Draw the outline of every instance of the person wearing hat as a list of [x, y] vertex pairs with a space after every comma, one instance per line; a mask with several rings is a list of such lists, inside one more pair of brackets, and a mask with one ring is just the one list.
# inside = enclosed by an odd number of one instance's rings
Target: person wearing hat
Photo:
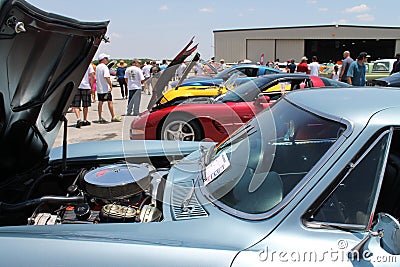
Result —
[[400, 72], [400, 53], [396, 53], [395, 57], [397, 60], [393, 63], [393, 67], [391, 73], [389, 74], [391, 74], [395, 73]]
[[365, 52], [361, 52], [357, 58], [357, 60], [352, 63], [349, 68], [347, 74], [347, 80], [350, 85], [359, 86], [365, 86], [366, 84], [366, 66], [365, 64], [370, 56]]
[[126, 82], [124, 76], [125, 78], [125, 73], [127, 66], [127, 64], [123, 61], [125, 60], [120, 60], [118, 64], [117, 63], [116, 75], [118, 79], [118, 82], [120, 86], [122, 98], [128, 98], [128, 90]]
[[225, 65], [225, 60], [224, 59], [220, 59], [220, 64], [218, 68], [219, 71], [222, 71], [226, 69], [227, 67], [226, 63]]
[[102, 52], [98, 57], [99, 64], [96, 69], [96, 88], [98, 96], [98, 115], [99, 119], [96, 123], [107, 123], [107, 121], [102, 117], [102, 113], [103, 103], [107, 102], [108, 106], [111, 116], [111, 122], [121, 122], [121, 119], [114, 114], [114, 110], [111, 91], [112, 91], [112, 85], [110, 77], [110, 73], [107, 66], [108, 60], [110, 56]]
[[308, 60], [307, 57], [303, 56], [300, 61], [300, 62], [297, 66], [296, 70], [297, 72], [309, 74], [310, 72], [309, 65], [308, 67], [307, 60]]

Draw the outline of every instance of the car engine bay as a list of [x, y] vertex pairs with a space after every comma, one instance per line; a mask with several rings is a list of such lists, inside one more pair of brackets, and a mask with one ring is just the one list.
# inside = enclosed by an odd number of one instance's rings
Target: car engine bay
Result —
[[[125, 160], [100, 166], [83, 167], [64, 170], [59, 166], [48, 167], [44, 173], [35, 179], [28, 179], [24, 184], [24, 188], [12, 188], [15, 190], [1, 190], [0, 215], [0, 225], [16, 225], [20, 224], [37, 225], [78, 224], [119, 223], [156, 222], [163, 219], [161, 200], [169, 168], [157, 168], [149, 163], [130, 163]], [[11, 204], [9, 199], [14, 199]]]

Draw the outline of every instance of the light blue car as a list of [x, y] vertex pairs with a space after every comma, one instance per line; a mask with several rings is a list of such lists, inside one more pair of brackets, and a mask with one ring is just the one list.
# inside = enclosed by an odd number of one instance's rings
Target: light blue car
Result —
[[0, 135], [1, 152], [0, 169], [0, 263], [4, 266], [400, 266], [400, 147], [400, 91], [392, 88], [353, 88], [305, 89], [286, 94], [267, 110], [262, 112], [221, 144], [171, 141], [108, 141], [67, 145], [51, 150], [52, 145], [80, 80], [106, 31], [107, 23], [85, 23], [40, 11], [22, 0], [0, 1], [1, 37], [0, 51], [4, 59], [0, 64]]

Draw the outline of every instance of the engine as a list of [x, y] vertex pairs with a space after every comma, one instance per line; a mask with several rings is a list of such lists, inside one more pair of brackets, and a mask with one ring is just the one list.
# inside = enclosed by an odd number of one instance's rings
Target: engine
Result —
[[[28, 220], [28, 224], [37, 225], [74, 224], [111, 223], [123, 223], [156, 222], [162, 220], [162, 211], [160, 199], [158, 196], [162, 195], [164, 177], [168, 172], [168, 170], [158, 170], [153, 166], [149, 164], [138, 164], [125, 163], [121, 164], [113, 164], [89, 170], [82, 169], [72, 183], [67, 188], [65, 197], [62, 202], [56, 200], [48, 202], [44, 201], [36, 207], [33, 213]], [[68, 202], [68, 199], [73, 201]]]

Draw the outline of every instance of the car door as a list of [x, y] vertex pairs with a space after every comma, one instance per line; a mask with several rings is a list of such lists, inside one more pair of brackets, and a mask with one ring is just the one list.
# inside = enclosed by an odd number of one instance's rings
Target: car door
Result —
[[281, 225], [276, 228], [266, 239], [248, 250], [240, 253], [233, 266], [241, 266], [245, 263], [255, 266], [265, 266], [268, 262], [276, 266], [286, 266], [290, 264], [298, 266], [400, 266], [400, 225], [397, 221], [393, 231], [386, 231], [386, 236], [397, 249], [397, 253], [392, 251], [382, 242], [385, 232], [379, 232], [379, 226], [374, 227], [376, 215], [384, 213], [393, 215], [397, 220], [400, 216], [400, 129], [386, 128], [379, 131], [358, 150], [351, 152], [353, 156], [350, 161], [341, 159], [346, 162], [341, 168], [332, 167], [323, 177], [330, 177], [335, 173], [334, 179], [328, 182], [322, 178], [317, 185], [302, 199], [298, 197], [299, 202], [294, 201], [294, 211], [285, 218]]
[[400, 213], [400, 150], [399, 143], [400, 131], [389, 128], [378, 132], [350, 161], [337, 177], [334, 182], [328, 185], [317, 201], [310, 206], [309, 211], [303, 217], [306, 230], [309, 234], [317, 232], [316, 237], [323, 239], [332, 245], [336, 244], [335, 251], [348, 266], [394, 266], [400, 262], [400, 257], [390, 253], [381, 246], [381, 237], [377, 236], [373, 237], [364, 244], [362, 243], [372, 235], [374, 215], [383, 212], [391, 214], [399, 219]]

